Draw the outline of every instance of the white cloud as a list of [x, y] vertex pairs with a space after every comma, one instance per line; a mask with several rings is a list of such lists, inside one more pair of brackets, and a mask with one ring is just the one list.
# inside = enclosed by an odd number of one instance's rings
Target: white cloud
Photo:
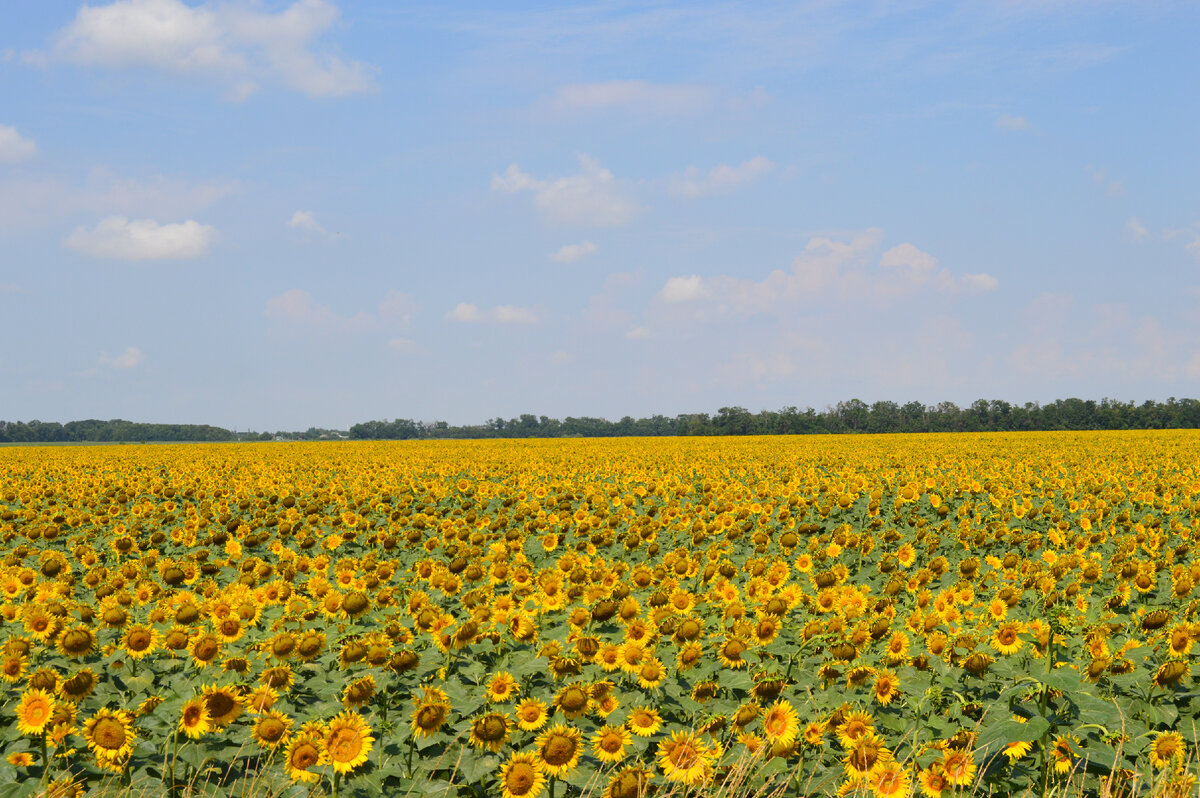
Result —
[[1026, 131], [1031, 129], [1031, 125], [1025, 117], [1003, 114], [997, 117], [994, 124], [997, 128], [1012, 131]]
[[581, 111], [617, 108], [658, 115], [683, 115], [703, 111], [712, 107], [716, 95], [711, 89], [691, 85], [651, 83], [640, 80], [613, 80], [563, 86], [555, 94], [551, 105], [557, 110]]
[[11, 163], [31, 158], [36, 154], [37, 148], [34, 141], [22, 136], [14, 126], [0, 125], [0, 163]]
[[338, 96], [373, 89], [373, 68], [363, 62], [347, 61], [331, 53], [313, 52], [313, 41], [332, 28], [340, 13], [337, 7], [325, 0], [298, 0], [278, 12], [260, 11], [256, 4], [207, 2], [192, 7], [179, 0], [119, 0], [104, 6], [83, 6], [69, 25], [57, 35], [53, 52], [58, 58], [75, 63], [113, 67], [148, 67], [179, 73], [210, 75], [231, 85], [230, 98], [244, 99], [254, 92], [259, 81], [273, 81], [312, 96]]
[[129, 370], [135, 368], [144, 361], [144, 354], [138, 347], [128, 346], [121, 354], [111, 358], [107, 353], [102, 353], [99, 362], [100, 366], [120, 370]]
[[572, 362], [574, 358], [570, 353], [564, 350], [557, 350], [549, 356], [549, 361], [555, 365], [563, 365]]
[[675, 303], [688, 302], [702, 298], [707, 294], [704, 284], [704, 280], [698, 274], [685, 277], [673, 277], [669, 278], [660, 293], [663, 300], [669, 303]]
[[487, 322], [503, 324], [531, 324], [536, 323], [537, 319], [534, 313], [528, 309], [510, 305], [502, 305], [489, 309], [481, 309], [473, 303], [459, 303], [455, 308], [447, 313], [445, 318], [450, 321], [469, 323], [482, 323]]
[[316, 220], [313, 212], [297, 210], [288, 222], [288, 226], [293, 228], [302, 230], [320, 235], [328, 235], [326, 229]]
[[793, 263], [790, 271], [776, 269], [760, 280], [721, 275], [706, 278], [696, 275], [671, 277], [657, 296], [666, 305], [689, 303], [695, 306], [693, 316], [701, 319], [727, 315], [744, 315], [782, 311], [802, 302], [818, 299], [856, 302], [869, 301], [886, 305], [920, 291], [943, 296], [961, 293], [981, 293], [996, 289], [1000, 282], [989, 274], [965, 274], [960, 276], [941, 266], [935, 257], [909, 243], [901, 243], [877, 256], [882, 231], [869, 229], [844, 242], [828, 238], [813, 238]]
[[501, 175], [492, 175], [491, 190], [512, 193], [533, 191], [534, 204], [542, 216], [551, 223], [570, 225], [617, 226], [629, 223], [638, 208], [625, 194], [612, 172], [602, 167], [597, 160], [581, 154], [579, 174], [548, 180], [538, 179], [520, 169], [517, 164], [511, 164]]
[[1108, 196], [1113, 197], [1121, 196], [1124, 192], [1124, 188], [1123, 181], [1116, 179], [1110, 179], [1105, 169], [1091, 166], [1087, 166], [1087, 171], [1091, 176], [1094, 185]]
[[150, 219], [130, 220], [120, 215], [103, 219], [94, 228], [78, 227], [64, 242], [67, 247], [81, 253], [95, 257], [128, 260], [190, 259], [204, 255], [216, 237], [215, 228], [191, 220], [173, 224], [162, 224]]
[[1125, 228], [1126, 232], [1135, 240], [1139, 240], [1144, 238], [1149, 234], [1149, 230], [1139, 218], [1135, 217], [1131, 217], [1127, 222]]
[[578, 244], [571, 244], [565, 245], [553, 253], [549, 255], [550, 260], [558, 263], [567, 264], [574, 263], [596, 252], [598, 248], [592, 241], [585, 241]]
[[998, 279], [988, 274], [984, 273], [973, 274], [969, 273], [962, 274], [961, 282], [968, 293], [982, 293], [991, 291], [996, 289], [999, 285]]
[[27, 178], [0, 182], [0, 228], [28, 228], [55, 223], [65, 217], [81, 214], [140, 216], [187, 216], [213, 204], [236, 191], [239, 184], [231, 181], [209, 181], [194, 183], [161, 175], [136, 178], [118, 176], [102, 166], [94, 169], [81, 181], [73, 183], [57, 178]]
[[265, 315], [271, 320], [297, 328], [307, 328], [324, 333], [334, 332], [345, 333], [389, 330], [410, 325], [419, 308], [411, 296], [405, 293], [393, 290], [388, 292], [373, 313], [361, 311], [352, 316], [344, 316], [317, 302], [308, 291], [298, 288], [293, 288], [267, 301]]
[[771, 171], [775, 165], [764, 156], [757, 156], [737, 166], [721, 164], [710, 169], [705, 175], [696, 167], [691, 165], [681, 176], [672, 177], [669, 187], [670, 194], [691, 199], [704, 196], [732, 188], [752, 181]]
[[388, 348], [403, 353], [410, 353], [416, 350], [415, 342], [407, 338], [391, 338], [387, 344]]
[[639, 325], [635, 325], [628, 330], [625, 334], [626, 339], [631, 340], [643, 340], [651, 337], [651, 331], [647, 328]]

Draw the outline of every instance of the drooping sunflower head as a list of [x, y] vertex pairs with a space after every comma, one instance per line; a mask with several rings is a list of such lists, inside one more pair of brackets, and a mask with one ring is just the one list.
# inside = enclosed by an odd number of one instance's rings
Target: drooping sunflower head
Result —
[[412, 732], [419, 737], [429, 737], [438, 732], [446, 722], [449, 716], [450, 704], [440, 701], [421, 703], [414, 710], [411, 721]]
[[641, 767], [634, 766], [624, 768], [616, 773], [611, 777], [602, 798], [642, 798], [651, 794], [653, 773]]
[[507, 739], [511, 723], [506, 715], [494, 712], [485, 714], [472, 722], [469, 743], [476, 748], [484, 748], [496, 752], [502, 748]]

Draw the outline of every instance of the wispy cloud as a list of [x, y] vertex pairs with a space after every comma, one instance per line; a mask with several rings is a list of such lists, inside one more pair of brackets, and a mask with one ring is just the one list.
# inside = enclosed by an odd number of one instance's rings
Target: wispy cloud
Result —
[[1016, 131], [1027, 131], [1032, 128], [1031, 124], [1025, 117], [1006, 114], [1001, 114], [996, 118], [994, 123], [996, 127], [1003, 130]]
[[494, 174], [491, 183], [492, 190], [509, 193], [532, 192], [535, 206], [544, 219], [554, 224], [596, 226], [618, 226], [628, 223], [635, 215], [638, 207], [628, 196], [612, 173], [592, 157], [579, 155], [580, 170], [576, 175], [541, 180], [525, 172], [516, 163], [512, 164], [501, 174]]
[[331, 52], [316, 52], [314, 41], [332, 28], [340, 13], [336, 6], [324, 0], [299, 0], [276, 12], [262, 11], [257, 5], [244, 2], [207, 2], [191, 7], [180, 0], [120, 0], [101, 6], [82, 6], [73, 21], [54, 38], [52, 57], [69, 62], [114, 68], [145, 67], [178, 73], [210, 76], [228, 85], [230, 99], [244, 100], [256, 91], [261, 82], [273, 82], [315, 97], [337, 96], [372, 90], [374, 69], [361, 61], [347, 60]]
[[216, 237], [215, 228], [192, 220], [171, 224], [162, 224], [150, 219], [131, 220], [120, 216], [105, 218], [93, 228], [79, 227], [63, 243], [70, 249], [94, 257], [134, 261], [149, 260], [191, 259], [205, 255]]
[[595, 253], [598, 249], [597, 245], [590, 241], [584, 241], [577, 244], [571, 244], [565, 245], [549, 255], [549, 259], [557, 263], [566, 264], [574, 263]]
[[22, 136], [14, 126], [0, 125], [0, 163], [13, 163], [31, 158], [37, 153], [37, 145], [32, 139]]
[[293, 288], [268, 300], [264, 313], [268, 319], [297, 330], [308, 330], [325, 333], [334, 332], [338, 333], [388, 330], [410, 325], [419, 308], [411, 295], [395, 290], [389, 291], [374, 312], [361, 311], [351, 316], [341, 315], [315, 299], [309, 292], [299, 288]]
[[526, 324], [533, 324], [537, 322], [537, 316], [529, 309], [511, 305], [502, 305], [487, 309], [482, 309], [472, 303], [459, 303], [455, 308], [447, 313], [445, 318], [450, 321], [467, 323]]
[[736, 166], [720, 164], [703, 173], [696, 166], [691, 166], [681, 175], [673, 177], [669, 184], [669, 192], [676, 196], [693, 199], [728, 190], [751, 182], [768, 173], [774, 168], [774, 164], [765, 156], [757, 156]]
[[881, 230], [869, 229], [846, 241], [823, 237], [811, 239], [802, 254], [795, 258], [791, 270], [776, 270], [760, 280], [721, 275], [706, 278], [696, 274], [669, 278], [656, 296], [665, 305], [685, 305], [695, 307], [699, 318], [787, 311], [799, 303], [818, 299], [861, 302], [865, 300], [886, 305], [921, 290], [942, 295], [985, 293], [996, 289], [1000, 282], [992, 275], [981, 273], [955, 274], [941, 266], [937, 258], [909, 243], [900, 244], [880, 253]]

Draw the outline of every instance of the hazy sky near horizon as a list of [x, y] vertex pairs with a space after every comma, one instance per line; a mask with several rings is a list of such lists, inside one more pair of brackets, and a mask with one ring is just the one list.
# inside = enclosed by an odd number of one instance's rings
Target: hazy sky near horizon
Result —
[[378, 0], [100, 0], [89, 3], [7, 3], [0, 15], [0, 420], [118, 418], [278, 430], [398, 417], [468, 423], [521, 414], [609, 416], [826, 405], [845, 399], [1045, 401], [1068, 396], [1141, 400], [1200, 395], [1200, 3], [1074, 0], [504, 3], [397, 3]]

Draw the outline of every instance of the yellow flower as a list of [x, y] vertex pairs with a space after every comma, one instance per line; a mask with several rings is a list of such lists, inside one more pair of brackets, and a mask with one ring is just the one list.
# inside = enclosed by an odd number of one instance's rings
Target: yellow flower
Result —
[[54, 699], [48, 692], [38, 689], [28, 689], [22, 695], [16, 710], [18, 729], [22, 734], [31, 735], [38, 735], [45, 731], [53, 716], [55, 705]]
[[557, 724], [541, 732], [535, 742], [538, 757], [544, 771], [553, 777], [562, 777], [569, 773], [578, 763], [582, 748], [580, 731], [562, 724]]
[[345, 711], [334, 717], [329, 723], [325, 743], [327, 759], [336, 773], [349, 773], [366, 762], [374, 741], [370, 728], [364, 719], [356, 713]]
[[592, 739], [592, 751], [601, 762], [609, 763], [619, 761], [624, 758], [626, 748], [631, 742], [630, 732], [621, 726], [615, 726], [605, 725], [595, 732]]
[[668, 780], [690, 786], [699, 785], [708, 779], [711, 773], [712, 752], [707, 744], [695, 733], [679, 731], [672, 734], [670, 738], [659, 743], [658, 756], [662, 770]]
[[545, 778], [541, 764], [536, 755], [530, 752], [514, 753], [502, 767], [499, 774], [502, 798], [536, 798], [545, 787]]
[[188, 700], [182, 707], [179, 728], [188, 738], [197, 739], [212, 729], [211, 720], [207, 708], [205, 700], [202, 696]]

